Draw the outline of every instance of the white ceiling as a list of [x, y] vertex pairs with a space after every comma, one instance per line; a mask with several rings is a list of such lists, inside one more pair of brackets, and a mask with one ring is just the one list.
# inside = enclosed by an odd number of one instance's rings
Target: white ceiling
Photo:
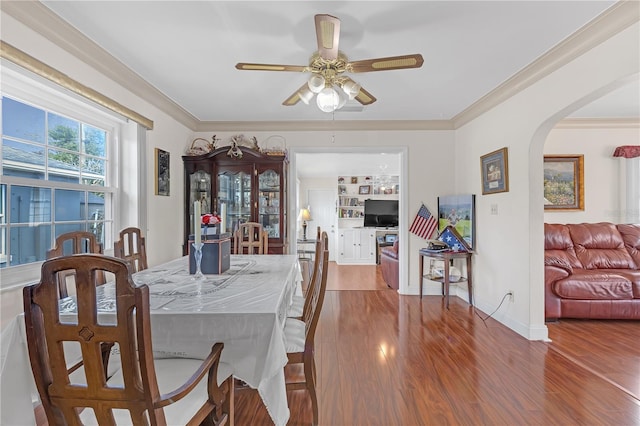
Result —
[[[252, 1], [45, 1], [44, 4], [146, 80], [200, 121], [388, 120], [443, 120], [451, 119], [597, 16], [614, 1], [584, 1]], [[306, 65], [316, 46], [313, 15], [326, 12], [341, 19], [340, 49], [352, 60], [420, 53], [425, 59], [423, 68], [354, 74], [353, 78], [379, 100], [359, 112], [340, 111], [333, 115], [320, 112], [314, 105], [281, 106], [282, 102], [303, 84], [307, 76], [288, 72], [242, 71], [235, 69], [236, 62], [249, 62]], [[574, 115], [588, 117], [640, 117], [639, 87], [637, 82]]]

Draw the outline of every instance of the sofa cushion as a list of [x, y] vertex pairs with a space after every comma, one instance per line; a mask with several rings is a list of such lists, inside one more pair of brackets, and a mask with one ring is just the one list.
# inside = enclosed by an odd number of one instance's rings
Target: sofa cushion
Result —
[[634, 299], [631, 281], [621, 275], [608, 273], [600, 271], [574, 269], [574, 273], [566, 278], [556, 281], [552, 286], [553, 292], [562, 298], [569, 299], [598, 300]]
[[567, 226], [560, 224], [552, 224], [544, 223], [545, 247], [545, 258], [548, 257], [562, 261], [572, 267], [582, 268], [582, 265], [578, 259], [575, 250], [574, 245]]
[[622, 236], [613, 223], [600, 222], [602, 223], [574, 224], [567, 225], [574, 244], [576, 254], [579, 260], [585, 269], [610, 269], [614, 268], [625, 269], [636, 269], [636, 264], [625, 247]]
[[617, 228], [621, 235], [623, 239], [626, 248], [636, 264], [636, 265], [640, 267], [640, 224], [618, 224]]
[[573, 272], [573, 268], [568, 262], [567, 260], [554, 256], [545, 254], [545, 266], [554, 266], [563, 269], [570, 274]]

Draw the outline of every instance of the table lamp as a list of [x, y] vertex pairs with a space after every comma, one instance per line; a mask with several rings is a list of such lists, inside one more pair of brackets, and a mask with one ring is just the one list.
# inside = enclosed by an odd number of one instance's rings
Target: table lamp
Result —
[[306, 232], [307, 228], [307, 221], [313, 220], [312, 219], [310, 212], [311, 211], [307, 208], [302, 208], [300, 211], [299, 215], [298, 220], [302, 220], [303, 236], [303, 240], [307, 240]]

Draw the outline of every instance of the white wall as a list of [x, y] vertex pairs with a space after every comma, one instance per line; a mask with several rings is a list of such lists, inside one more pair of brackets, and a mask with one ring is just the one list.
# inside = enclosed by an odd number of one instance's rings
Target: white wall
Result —
[[[454, 165], [458, 163], [458, 159], [454, 157], [454, 131], [410, 131], [402, 132], [402, 137], [398, 138], [398, 132], [392, 131], [345, 132], [319, 131], [309, 132], [279, 130], [272, 132], [255, 132], [246, 136], [255, 136], [260, 143], [273, 134], [282, 135], [286, 140], [286, 147], [290, 150], [309, 148], [320, 150], [324, 149], [332, 151], [348, 152], [366, 148], [379, 147], [381, 151], [392, 152], [400, 147], [407, 147], [407, 183], [400, 182], [401, 191], [408, 191], [407, 204], [406, 209], [399, 212], [408, 228], [423, 201], [433, 213], [437, 207], [437, 196], [444, 194], [454, 194], [454, 184], [455, 180]], [[418, 251], [424, 244], [424, 240], [405, 231], [399, 243], [400, 256], [408, 256], [408, 276], [400, 282], [400, 294], [419, 294]], [[222, 139], [221, 144], [225, 144], [236, 133], [228, 132], [217, 132], [217, 137]], [[440, 294], [439, 285], [433, 284], [427, 286], [425, 282], [425, 294]], [[212, 133], [200, 133], [193, 136], [210, 139]], [[290, 204], [289, 217], [296, 217], [295, 207]], [[305, 193], [300, 193], [302, 203]], [[295, 228], [288, 235], [295, 234]]]
[[[542, 163], [544, 141], [555, 124], [562, 118], [593, 100], [598, 95], [615, 88], [617, 83], [637, 74], [640, 70], [639, 23], [635, 24], [570, 62], [456, 131], [456, 156], [458, 160], [456, 188], [458, 192], [481, 193], [479, 161], [480, 156], [505, 146], [509, 148], [509, 192], [477, 197], [477, 250], [474, 260], [474, 279], [476, 304], [486, 312], [492, 312], [508, 289], [515, 292], [515, 302], [504, 305], [495, 317], [524, 336], [533, 339], [546, 339], [548, 335], [544, 320], [543, 228], [544, 214], [543, 210]], [[491, 215], [491, 204], [498, 204], [498, 215]]]
[[[183, 170], [181, 156], [184, 152], [186, 142], [193, 140], [191, 131], [146, 101], [136, 96], [38, 34], [27, 28], [9, 15], [2, 13], [0, 19], [2, 23], [2, 40], [69, 76], [154, 121], [154, 130], [147, 132], [148, 140], [146, 155], [148, 163], [147, 172], [148, 187], [146, 193], [140, 196], [147, 199], [148, 209], [147, 253], [150, 266], [170, 260], [181, 255], [183, 212]], [[154, 181], [153, 154], [156, 147], [171, 153], [171, 188], [169, 197], [154, 196]], [[13, 317], [22, 310], [21, 288], [1, 292], [2, 311], [1, 324], [6, 324], [6, 319]], [[128, 225], [137, 225], [131, 222], [131, 205], [123, 203], [120, 207], [124, 212], [117, 215]], [[123, 147], [123, 153], [130, 152], [127, 147]]]
[[623, 222], [624, 213], [620, 208], [621, 203], [620, 182], [620, 160], [611, 156], [616, 147], [622, 145], [637, 145], [640, 141], [640, 128], [613, 128], [609, 127], [597, 128], [591, 126], [587, 128], [555, 128], [549, 133], [544, 146], [544, 155], [577, 154], [584, 154], [584, 211], [544, 211], [544, 222], [552, 223]]

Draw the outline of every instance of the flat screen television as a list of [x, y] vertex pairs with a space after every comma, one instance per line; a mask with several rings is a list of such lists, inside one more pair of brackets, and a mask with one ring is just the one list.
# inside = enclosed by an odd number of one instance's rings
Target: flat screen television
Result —
[[366, 199], [364, 205], [364, 227], [398, 227], [398, 200], [378, 200]]

